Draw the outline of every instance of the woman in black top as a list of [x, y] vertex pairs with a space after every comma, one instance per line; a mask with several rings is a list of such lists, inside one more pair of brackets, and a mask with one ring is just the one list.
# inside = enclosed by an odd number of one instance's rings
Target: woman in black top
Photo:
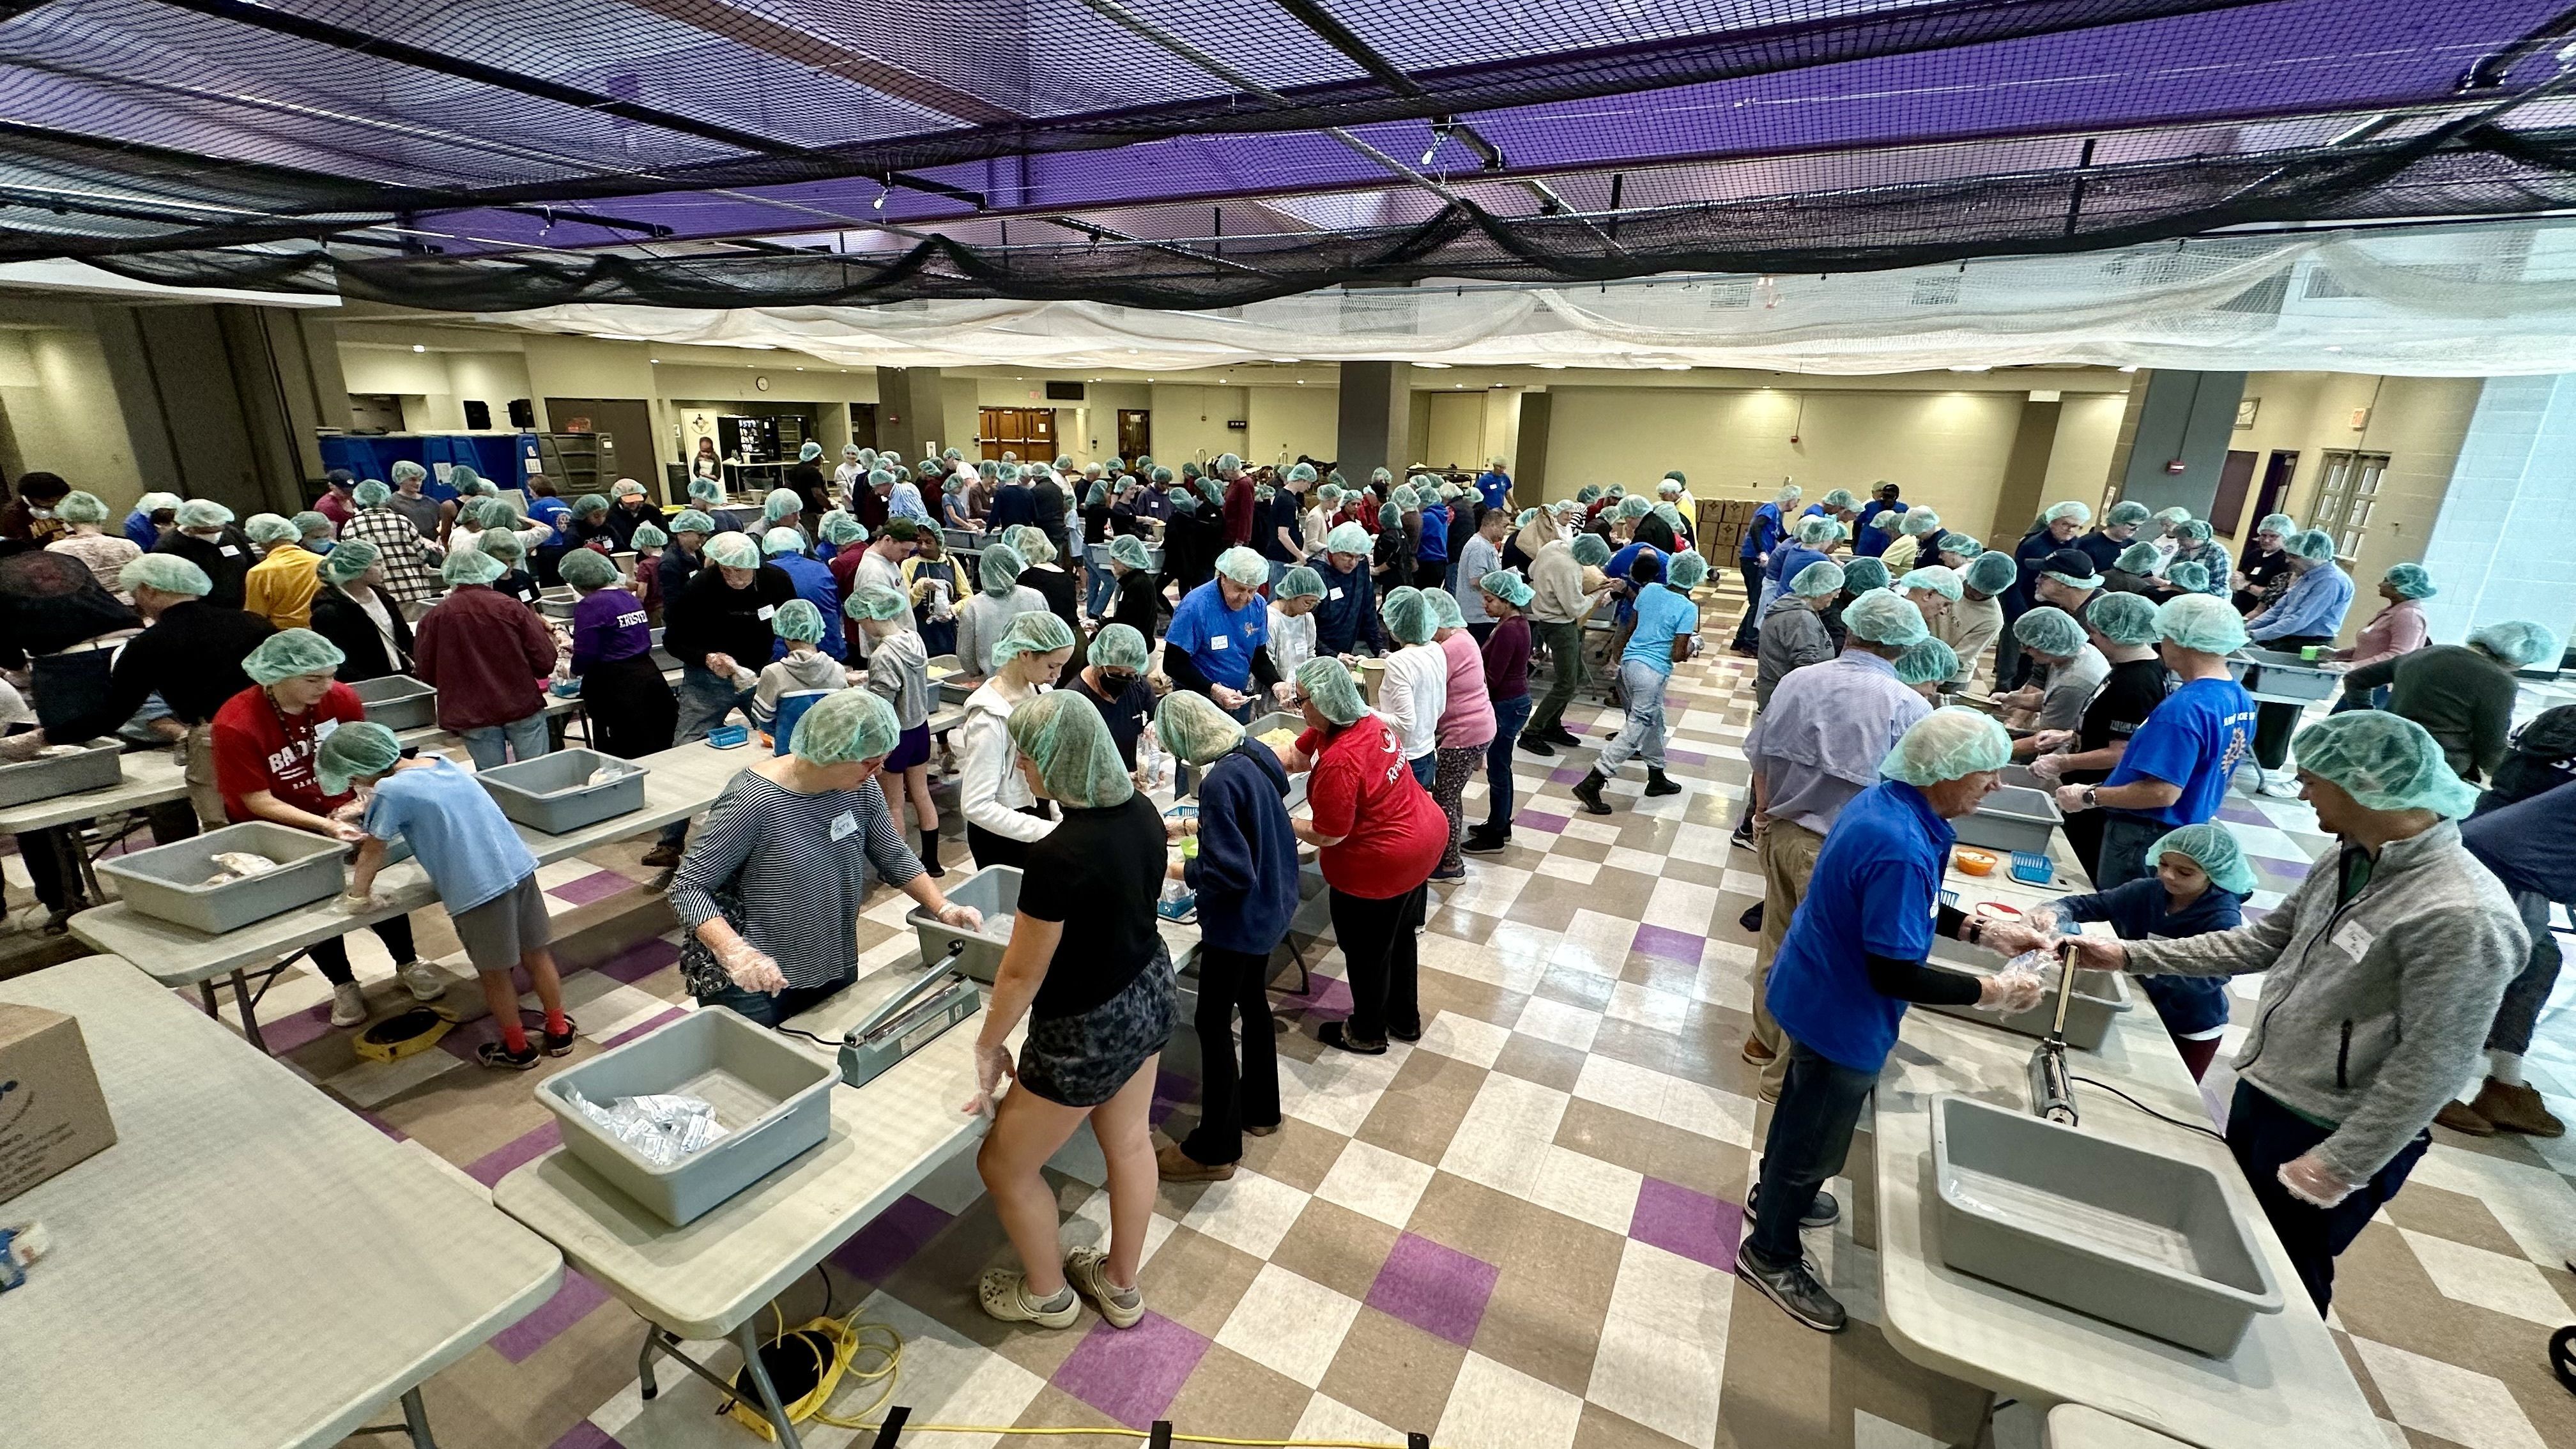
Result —
[[1058, 562], [1060, 554], [1053, 540], [1036, 525], [1024, 525], [1005, 530], [1004, 540], [1020, 550], [1027, 565], [1016, 581], [1044, 598], [1049, 611], [1066, 624], [1076, 643], [1057, 681], [1058, 688], [1070, 685], [1086, 664], [1085, 635], [1080, 617], [1081, 585], [1077, 577]]
[[1145, 637], [1121, 623], [1105, 625], [1090, 643], [1088, 664], [1067, 688], [1092, 702], [1102, 716], [1123, 763], [1131, 775], [1137, 770], [1137, 745], [1155, 709], [1155, 692], [1145, 679], [1149, 648]]
[[[1148, 1122], [1158, 1058], [1175, 1022], [1175, 983], [1156, 919], [1169, 831], [1150, 801], [1134, 789], [1096, 709], [1073, 693], [1056, 691], [1021, 704], [1007, 722], [1018, 765], [1034, 794], [1064, 807], [1060, 826], [1029, 847], [1014, 924], [975, 1048], [979, 1094], [971, 1110], [993, 1109], [993, 1124], [978, 1154], [978, 1169], [1025, 1269], [987, 1272], [977, 1290], [984, 1310], [997, 1319], [1063, 1329], [1075, 1322], [1084, 1296], [1116, 1327], [1133, 1326], [1143, 1311], [1135, 1280], [1159, 1182]], [[1040, 1169], [1087, 1119], [1106, 1163], [1111, 1225], [1109, 1249], [1060, 1254], [1057, 1198]], [[1004, 1043], [1025, 1013], [1029, 1030], [1015, 1066]], [[1016, 1084], [993, 1105], [1005, 1077]]]
[[317, 568], [324, 587], [315, 595], [311, 610], [311, 628], [340, 648], [346, 658], [336, 674], [341, 683], [350, 683], [408, 673], [412, 667], [413, 635], [398, 606], [378, 587], [384, 581], [377, 548], [363, 539], [340, 542]]
[[2230, 599], [2240, 613], [2250, 616], [2267, 607], [2284, 592], [2291, 577], [2290, 556], [2285, 547], [2286, 539], [2297, 530], [2293, 521], [2283, 514], [2266, 515], [2254, 534], [2253, 546], [2246, 551], [2237, 569], [2241, 582]]

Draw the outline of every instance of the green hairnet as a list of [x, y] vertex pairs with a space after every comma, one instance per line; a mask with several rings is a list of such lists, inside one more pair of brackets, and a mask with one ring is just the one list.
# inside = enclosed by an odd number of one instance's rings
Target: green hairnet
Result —
[[759, 547], [748, 534], [736, 532], [715, 535], [705, 544], [704, 555], [709, 562], [721, 567], [748, 569], [760, 567], [762, 555]]
[[319, 576], [326, 582], [335, 585], [345, 585], [357, 579], [378, 562], [381, 553], [374, 544], [362, 539], [341, 543], [323, 558], [318, 567]]
[[612, 501], [622, 500], [628, 497], [645, 497], [647, 492], [641, 483], [631, 479], [621, 479], [614, 484], [610, 491]]
[[1662, 520], [1666, 525], [1677, 533], [1686, 531], [1686, 525], [1676, 505], [1666, 502], [1657, 502], [1650, 511], [1652, 516]]
[[1242, 460], [1231, 452], [1218, 455], [1213, 461], [1211, 466], [1216, 473], [1223, 477], [1242, 470]]
[[1811, 599], [1831, 596], [1841, 592], [1846, 582], [1846, 572], [1843, 567], [1829, 560], [1821, 560], [1805, 565], [1789, 582], [1789, 591], [1803, 598]]
[[2161, 637], [2157, 620], [2157, 606], [2143, 595], [2114, 591], [2097, 597], [2086, 607], [2084, 617], [2090, 626], [2116, 645], [2152, 645]]
[[1309, 464], [1300, 463], [1291, 467], [1286, 474], [1287, 482], [1313, 482], [1317, 476], [1316, 470]]
[[94, 494], [76, 489], [62, 497], [54, 508], [56, 516], [66, 523], [83, 524], [103, 523], [108, 518], [108, 510], [104, 502]]
[[1796, 534], [1798, 542], [1810, 548], [1824, 549], [1841, 540], [1845, 535], [1844, 526], [1837, 520], [1822, 514], [1803, 518], [1797, 526]]
[[760, 546], [763, 556], [771, 558], [780, 555], [802, 553], [806, 546], [805, 537], [798, 528], [781, 526], [770, 529], [761, 536]]
[[1477, 582], [1478, 589], [1516, 608], [1526, 608], [1532, 600], [1534, 590], [1529, 583], [1517, 571], [1497, 570], [1483, 575]]
[[991, 666], [997, 673], [1006, 661], [1024, 653], [1046, 654], [1073, 648], [1075, 642], [1070, 629], [1062, 620], [1050, 612], [1033, 611], [1013, 617], [989, 652]]
[[1121, 623], [1112, 623], [1099, 630], [1090, 643], [1088, 651], [1089, 662], [1102, 668], [1141, 672], [1147, 667], [1149, 645], [1144, 635], [1131, 626]]
[[2207, 543], [2214, 535], [2210, 524], [2203, 520], [2187, 518], [2172, 525], [2169, 531], [2179, 542], [2190, 544]]
[[1666, 583], [1685, 591], [1698, 587], [1707, 577], [1709, 570], [1708, 559], [1694, 550], [1687, 550], [1672, 556], [1668, 566]]
[[660, 528], [648, 522], [639, 522], [633, 530], [631, 541], [636, 550], [655, 550], [666, 546], [670, 540], [668, 535]]
[[2558, 654], [2558, 643], [2551, 631], [2534, 622], [2517, 620], [2496, 623], [2474, 630], [2466, 641], [2472, 646], [2482, 649], [2510, 669], [2520, 669], [2548, 660], [2554, 660]]
[[2311, 529], [2300, 532], [2285, 540], [2285, 550], [2294, 556], [2316, 563], [2330, 563], [2334, 557], [2334, 542], [2331, 536], [2323, 531]]
[[285, 517], [271, 513], [259, 513], [250, 517], [244, 527], [244, 534], [253, 545], [264, 548], [277, 544], [297, 541], [302, 535], [291, 520]]
[[802, 499], [795, 491], [784, 488], [778, 488], [770, 491], [764, 498], [762, 513], [764, 525], [773, 524], [784, 518], [799, 515], [802, 508]]
[[451, 586], [487, 585], [502, 577], [508, 570], [501, 560], [478, 548], [452, 551], [441, 566], [441, 578]]
[[2033, 652], [2070, 659], [2081, 651], [2086, 641], [2084, 630], [2074, 616], [2063, 609], [2045, 605], [2032, 608], [2013, 622], [2012, 633], [2018, 642]]
[[134, 511], [148, 518], [162, 510], [176, 511], [182, 501], [179, 495], [166, 492], [147, 492], [140, 495], [135, 502]]
[[1110, 484], [1104, 480], [1095, 480], [1082, 499], [1082, 506], [1086, 509], [1103, 505], [1108, 499]]
[[2391, 565], [2383, 574], [2382, 583], [2394, 588], [2402, 599], [2420, 599], [2432, 596], [2438, 592], [2428, 573], [2420, 564], [2408, 562]]
[[2455, 820], [2469, 814], [2480, 792], [2453, 772], [2441, 746], [2422, 725], [2389, 711], [2363, 709], [2334, 714], [2299, 731], [2291, 743], [2297, 767], [2343, 789], [2364, 808], [2389, 811], [2425, 809]]
[[2070, 500], [2051, 506], [2042, 515], [2042, 524], [2052, 524], [2063, 521], [2071, 521], [2081, 526], [2090, 522], [2093, 513], [2089, 506], [2079, 501]]
[[596, 492], [589, 492], [578, 496], [570, 506], [573, 514], [579, 517], [586, 517], [607, 512], [611, 504], [607, 497]]
[[820, 525], [820, 533], [824, 542], [839, 547], [866, 540], [867, 535], [865, 528], [853, 515], [841, 510], [835, 510], [826, 514]]
[[1888, 589], [1878, 588], [1859, 593], [1844, 609], [1843, 617], [1847, 629], [1854, 638], [1883, 646], [1910, 647], [1929, 636], [1919, 607]]
[[1177, 690], [1164, 697], [1155, 716], [1155, 734], [1163, 746], [1185, 762], [1195, 766], [1206, 766], [1234, 749], [1244, 736], [1245, 728], [1200, 693]]
[[2245, 897], [2257, 890], [2257, 880], [2240, 844], [2224, 825], [2211, 822], [2183, 826], [2158, 838], [2145, 854], [2145, 861], [2152, 870], [2167, 854], [2179, 854], [2196, 863], [2217, 887]]
[[1881, 775], [1919, 788], [1958, 779], [1977, 772], [1999, 770], [2011, 762], [2011, 739], [2001, 723], [1975, 710], [1952, 706], [1936, 709], [1910, 727], [1880, 764]]
[[607, 588], [617, 583], [620, 576], [611, 560], [594, 549], [584, 547], [566, 551], [557, 568], [564, 583], [586, 592]]
[[1925, 589], [1935, 592], [1948, 601], [1959, 601], [1963, 595], [1963, 584], [1958, 572], [1946, 566], [1935, 564], [1914, 568], [1895, 582], [1899, 589]]
[[1332, 483], [1323, 483], [1315, 491], [1318, 501], [1328, 510], [1338, 506], [1345, 495], [1340, 486]]
[[1654, 503], [1643, 494], [1624, 496], [1613, 513], [1615, 520], [1623, 522], [1631, 522], [1646, 517], [1653, 511]]
[[325, 637], [308, 628], [290, 628], [270, 635], [242, 661], [242, 671], [256, 683], [267, 686], [288, 678], [333, 671], [346, 660], [342, 650]]
[[1663, 479], [1668, 480], [1678, 485], [1686, 487], [1686, 476], [1681, 470], [1669, 470], [1663, 475]]
[[401, 758], [401, 746], [395, 733], [384, 725], [364, 720], [343, 722], [314, 749], [314, 766], [317, 779], [326, 794], [337, 795], [348, 792], [354, 777], [382, 775], [393, 770]]
[[1112, 562], [1137, 571], [1150, 571], [1152, 566], [1149, 552], [1142, 538], [1131, 534], [1121, 534], [1112, 539], [1109, 546], [1109, 555]]
[[1843, 565], [1844, 589], [1854, 594], [1892, 587], [1891, 571], [1881, 558], [1873, 556], [1859, 556], [1848, 559]]
[[832, 692], [806, 710], [796, 725], [789, 742], [792, 753], [809, 764], [824, 766], [858, 763], [890, 755], [900, 742], [901, 728], [892, 706], [878, 694], [865, 689], [847, 688]]
[[2192, 518], [2192, 512], [2187, 508], [2176, 506], [2155, 512], [2153, 516], [2169, 530]]
[[211, 592], [212, 582], [200, 566], [176, 554], [146, 553], [125, 565], [119, 575], [119, 587], [130, 592], [140, 586], [164, 593], [202, 598]]
[[212, 500], [190, 499], [182, 503], [176, 513], [176, 525], [183, 530], [204, 530], [220, 528], [233, 522], [235, 516], [230, 509]]
[[2104, 525], [2114, 527], [2119, 526], [2142, 525], [2154, 516], [2146, 506], [2133, 500], [2124, 500], [2112, 505], [2104, 516]]
[[468, 494], [478, 491], [483, 480], [478, 471], [469, 465], [459, 463], [451, 465], [445, 482], [461, 494]]
[[1847, 489], [1836, 488], [1829, 491], [1820, 501], [1820, 506], [1829, 511], [1857, 511], [1861, 505], [1859, 499]]
[[1870, 525], [1892, 536], [1899, 533], [1908, 514], [1889, 508], [1881, 511], [1872, 518]]
[[888, 490], [894, 487], [898, 480], [898, 475], [890, 470], [880, 468], [871, 471], [866, 475], [865, 484], [871, 490]]
[[1984, 544], [1972, 537], [1959, 532], [1946, 532], [1938, 539], [1935, 548], [1937, 552], [1955, 555], [1964, 559], [1971, 559], [1985, 552]]
[[357, 484], [352, 493], [354, 503], [361, 509], [373, 508], [385, 505], [393, 494], [391, 488], [380, 480], [368, 479]]
[[1268, 582], [1268, 561], [1251, 549], [1239, 545], [1225, 550], [1216, 560], [1215, 570], [1218, 575], [1244, 586], [1258, 588]]
[[1919, 537], [1936, 533], [1943, 527], [1942, 520], [1934, 510], [1919, 505], [1899, 515], [1901, 532], [1906, 535]]
[[1013, 744], [1034, 766], [1045, 796], [1072, 808], [1106, 808], [1121, 805], [1134, 795], [1134, 783], [1098, 710], [1088, 699], [1068, 691], [1052, 691], [1014, 708], [1006, 725]]
[[2227, 601], [2205, 593], [2189, 593], [2175, 597], [2158, 606], [2156, 619], [2159, 636], [2185, 650], [2224, 655], [2243, 647], [2248, 641], [2241, 616]]
[[1580, 487], [1575, 495], [1575, 501], [1581, 503], [1588, 504], [1601, 496], [1602, 490], [1599, 485], [1586, 484]]
[[694, 502], [704, 502], [712, 505], [721, 503], [723, 496], [722, 486], [715, 480], [708, 478], [693, 478], [687, 486], [687, 497]]
[[487, 530], [477, 538], [477, 548], [502, 563], [506, 571], [522, 562], [525, 556], [525, 547], [520, 537], [509, 529], [496, 527]]
[[2211, 580], [2206, 565], [2192, 561], [2184, 561], [2169, 565], [2165, 577], [2167, 582], [2177, 589], [2191, 593], [2207, 593]]
[[1614, 500], [1623, 498], [1626, 493], [1624, 485], [1614, 484], [1607, 487], [1606, 496]]
[[2115, 559], [2114, 566], [2130, 573], [2142, 575], [2151, 573], [2161, 556], [2154, 543], [2142, 541], [2129, 545]]
[[1364, 526], [1356, 522], [1345, 522], [1335, 526], [1327, 535], [1325, 545], [1326, 552], [1367, 556], [1373, 551], [1373, 543]]
[[1420, 645], [1430, 640], [1437, 627], [1430, 602], [1420, 589], [1410, 586], [1401, 586], [1388, 593], [1381, 605], [1381, 611], [1390, 634], [1402, 645]]
[[1389, 504], [1400, 512], [1416, 510], [1422, 505], [1418, 491], [1410, 484], [1396, 486], [1389, 496]]
[[420, 463], [408, 460], [399, 460], [393, 464], [389, 470], [389, 474], [397, 488], [403, 482], [413, 480], [426, 480], [429, 471]]
[[1275, 601], [1299, 598], [1323, 598], [1326, 591], [1320, 575], [1314, 568], [1300, 565], [1286, 570], [1274, 587], [1272, 596]]
[[866, 584], [854, 589], [844, 605], [844, 613], [854, 619], [865, 621], [887, 621], [903, 617], [909, 611], [909, 600], [903, 591], [885, 584]]
[[1898, 679], [1903, 683], [1916, 686], [1946, 681], [1956, 673], [1958, 660], [1952, 647], [1938, 638], [1928, 637], [1908, 649], [1893, 662]]
[[681, 511], [673, 517], [670, 523], [670, 530], [673, 535], [694, 532], [704, 535], [711, 535], [716, 531], [714, 522], [709, 514], [699, 509], [689, 508]]
[[1020, 524], [1010, 526], [1003, 531], [1003, 542], [1021, 556], [1026, 567], [1053, 561], [1058, 555], [1057, 548], [1044, 532], [1033, 525]]
[[2272, 533], [2286, 540], [2300, 531], [2296, 521], [2286, 514], [2275, 513], [2262, 517], [2256, 528], [2257, 533]]
[[1338, 727], [1354, 723], [1369, 712], [1361, 691], [1346, 667], [1333, 655], [1320, 655], [1301, 664], [1296, 672], [1295, 681], [1300, 694], [1330, 723]]
[[1577, 536], [1571, 543], [1570, 552], [1577, 563], [1588, 567], [1599, 568], [1606, 566], [1612, 555], [1608, 542], [1598, 534], [1587, 533]]
[[1026, 565], [1021, 555], [1007, 544], [994, 543], [986, 546], [980, 555], [978, 575], [982, 593], [996, 598], [1004, 597], [1011, 593]]
[[1195, 515], [1199, 505], [1198, 496], [1184, 488], [1173, 491], [1168, 500], [1171, 508], [1176, 512], [1186, 515]]
[[1465, 627], [1464, 614], [1453, 593], [1443, 587], [1422, 591], [1423, 600], [1430, 607], [1435, 628], [1459, 629]]
[[771, 623], [774, 636], [785, 641], [819, 642], [825, 637], [826, 623], [819, 608], [808, 600], [797, 598], [777, 607]]
[[2000, 595], [2012, 586], [2017, 577], [2017, 565], [2012, 557], [1999, 551], [1988, 551], [1971, 558], [1962, 574], [1964, 586], [1990, 598]]

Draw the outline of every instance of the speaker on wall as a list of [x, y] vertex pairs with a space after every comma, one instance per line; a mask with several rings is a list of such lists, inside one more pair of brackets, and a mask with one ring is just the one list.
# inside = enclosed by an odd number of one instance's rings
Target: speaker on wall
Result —
[[513, 399], [508, 405], [509, 417], [513, 428], [525, 430], [535, 428], [533, 407], [529, 399]]
[[488, 403], [482, 400], [469, 400], [464, 401], [462, 405], [466, 427], [470, 430], [485, 430], [491, 428], [491, 415]]

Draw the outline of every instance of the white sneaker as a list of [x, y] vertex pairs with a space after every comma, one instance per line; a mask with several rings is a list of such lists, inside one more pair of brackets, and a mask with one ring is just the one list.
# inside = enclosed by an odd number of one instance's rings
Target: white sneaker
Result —
[[2266, 797], [2295, 799], [2301, 790], [2295, 771], [2263, 771], [2259, 792]]
[[359, 1025], [368, 1019], [369, 1013], [362, 989], [356, 982], [333, 986], [333, 1004], [329, 1021], [336, 1027], [347, 1027]]
[[396, 976], [416, 1001], [423, 1003], [441, 1000], [450, 986], [450, 978], [428, 962], [414, 961], [398, 968]]

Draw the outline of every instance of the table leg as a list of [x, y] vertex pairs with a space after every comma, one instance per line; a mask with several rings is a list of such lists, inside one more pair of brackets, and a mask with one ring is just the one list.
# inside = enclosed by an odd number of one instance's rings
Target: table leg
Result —
[[96, 904], [96, 899], [88, 888], [87, 863], [74, 827], [64, 826], [44, 831], [48, 843], [55, 856], [57, 872], [67, 909], [77, 912]]
[[661, 1329], [648, 1323], [645, 1339], [638, 1353], [638, 1373], [640, 1381], [640, 1396], [642, 1400], [651, 1401], [657, 1397], [658, 1387], [654, 1371], [654, 1361]]
[[405, 1392], [400, 1401], [406, 1426], [414, 1449], [437, 1449], [428, 1421], [425, 1407], [419, 1389], [416, 1387]]
[[268, 1052], [256, 1018], [254, 1000], [250, 991], [245, 973], [236, 967], [231, 979], [241, 1017], [245, 1040], [264, 1055]]
[[755, 1319], [748, 1319], [735, 1330], [734, 1339], [743, 1355], [745, 1366], [761, 1401], [761, 1406], [777, 1432], [780, 1449], [801, 1449], [800, 1441], [759, 1355], [759, 1342], [755, 1326]]
[[210, 1018], [219, 1018], [219, 999], [212, 978], [199, 981], [198, 986], [204, 1008]]

